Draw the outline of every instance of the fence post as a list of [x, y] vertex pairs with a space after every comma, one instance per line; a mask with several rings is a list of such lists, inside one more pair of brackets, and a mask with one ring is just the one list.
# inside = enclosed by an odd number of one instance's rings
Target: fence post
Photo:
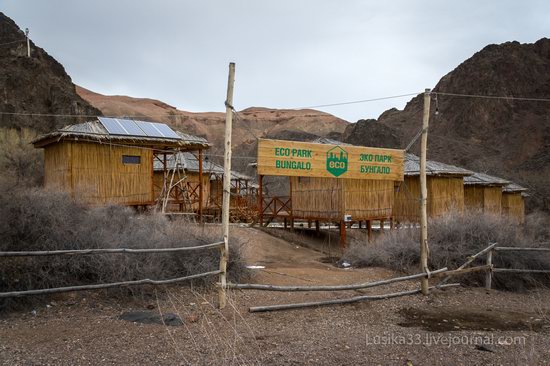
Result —
[[231, 139], [232, 129], [233, 105], [233, 93], [235, 70], [235, 63], [229, 63], [229, 70], [226, 105], [226, 118], [224, 142], [224, 168], [223, 185], [222, 208], [222, 221], [224, 246], [221, 250], [220, 261], [220, 271], [219, 308], [222, 309], [226, 307], [226, 290], [227, 282], [226, 278], [228, 257], [229, 253], [229, 225], [230, 205], [231, 183]]
[[487, 255], [486, 264], [491, 267], [489, 267], [486, 273], [485, 282], [485, 289], [490, 290], [492, 286], [492, 262], [493, 250], [489, 250], [491, 251], [488, 251]]

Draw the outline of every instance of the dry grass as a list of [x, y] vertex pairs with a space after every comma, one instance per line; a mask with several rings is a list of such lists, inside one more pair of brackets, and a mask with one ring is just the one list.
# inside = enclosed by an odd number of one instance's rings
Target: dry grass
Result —
[[[138, 214], [132, 209], [119, 206], [88, 208], [73, 201], [63, 193], [34, 189], [23, 191], [0, 191], [0, 215], [3, 219], [0, 223], [0, 251], [17, 251], [102, 248], [155, 248], [192, 246], [220, 241], [221, 233], [217, 230], [206, 229], [183, 220], [170, 221], [160, 214]], [[49, 257], [1, 258], [0, 275], [0, 291], [9, 291], [132, 280], [147, 278], [156, 279], [165, 279], [216, 270], [219, 264], [219, 251], [215, 249], [187, 252], [127, 255], [123, 254], [107, 254], [80, 256], [53, 256]], [[240, 277], [245, 271], [244, 265], [240, 262], [239, 243], [235, 244], [230, 255], [229, 271], [233, 277]], [[145, 288], [132, 288], [109, 291], [110, 295], [142, 294]], [[0, 302], [0, 309], [15, 304], [14, 300]], [[207, 280], [196, 280], [194, 284], [204, 284], [216, 279], [211, 278]], [[31, 298], [21, 298], [24, 304]]]
[[[528, 215], [525, 227], [514, 225], [502, 217], [474, 212], [462, 215], [454, 213], [430, 221], [429, 226], [430, 267], [455, 269], [465, 262], [468, 256], [472, 255], [487, 247], [490, 243], [497, 242], [499, 246], [533, 247], [550, 246], [548, 239], [550, 235], [550, 220], [547, 215], [540, 213]], [[419, 229], [408, 229], [394, 230], [380, 237], [372, 246], [354, 245], [343, 256], [355, 266], [379, 266], [409, 273], [417, 273], [419, 266]], [[493, 258], [493, 264], [499, 268], [538, 269], [550, 269], [550, 255], [531, 252], [498, 252]], [[546, 275], [516, 274], [500, 274], [494, 276], [494, 286], [497, 288], [516, 291], [542, 284], [546, 285], [550, 284], [550, 277]], [[483, 282], [483, 274], [463, 276], [462, 283], [480, 286]], [[475, 263], [484, 264], [485, 257]]]
[[3, 186], [9, 186], [14, 187], [19, 186], [37, 186], [43, 181], [43, 164], [42, 153], [39, 149], [35, 149], [30, 143], [36, 136], [35, 130], [24, 129], [20, 131], [13, 129], [0, 128], [0, 184]]

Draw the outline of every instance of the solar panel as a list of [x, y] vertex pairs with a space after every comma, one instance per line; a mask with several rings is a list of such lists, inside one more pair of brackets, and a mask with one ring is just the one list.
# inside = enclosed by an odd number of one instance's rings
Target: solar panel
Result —
[[135, 121], [138, 126], [148, 135], [146, 136], [155, 137], [164, 137], [155, 127], [151, 122], [139, 121]]
[[117, 119], [117, 120], [122, 127], [126, 130], [127, 134], [127, 135], [140, 136], [147, 136], [147, 134], [134, 122], [136, 121], [125, 119]]
[[180, 138], [170, 127], [165, 124], [158, 123], [154, 123], [155, 126], [165, 137], [170, 138]]
[[120, 119], [105, 117], [99, 117], [100, 123], [107, 129], [108, 133], [114, 135], [137, 136], [156, 137], [178, 139], [181, 137], [173, 131], [169, 126], [160, 123], [141, 121], [137, 121], [126, 119]]
[[117, 120], [113, 118], [99, 117], [99, 119], [101, 123], [107, 130], [109, 134], [120, 135], [127, 135], [127, 131], [119, 124]]

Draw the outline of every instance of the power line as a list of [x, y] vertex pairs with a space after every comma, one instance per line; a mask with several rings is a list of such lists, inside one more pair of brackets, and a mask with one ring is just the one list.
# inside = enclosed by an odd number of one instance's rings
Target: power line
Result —
[[511, 100], [526, 101], [549, 102], [550, 102], [550, 98], [538, 98], [524, 97], [502, 96], [489, 95], [469, 94], [450, 93], [442, 92], [433, 92], [430, 94], [440, 95], [444, 95], [462, 97], [474, 98], [495, 99]]
[[422, 92], [417, 92], [415, 93], [410, 93], [398, 95], [367, 99], [351, 101], [334, 103], [318, 105], [308, 106], [303, 107], [285, 108], [286, 109], [298, 110], [301, 109], [310, 109], [327, 107], [347, 105], [353, 104], [357, 104], [371, 102], [385, 100], [398, 98], [410, 96], [414, 96], [424, 93]]

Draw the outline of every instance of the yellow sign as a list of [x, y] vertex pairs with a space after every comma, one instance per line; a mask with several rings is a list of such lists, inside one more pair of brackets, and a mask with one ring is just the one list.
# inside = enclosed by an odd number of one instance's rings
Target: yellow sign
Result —
[[342, 145], [335, 145], [275, 140], [260, 139], [258, 143], [258, 174], [263, 175], [290, 176], [321, 177], [403, 181], [404, 163], [404, 150], [376, 148]]

